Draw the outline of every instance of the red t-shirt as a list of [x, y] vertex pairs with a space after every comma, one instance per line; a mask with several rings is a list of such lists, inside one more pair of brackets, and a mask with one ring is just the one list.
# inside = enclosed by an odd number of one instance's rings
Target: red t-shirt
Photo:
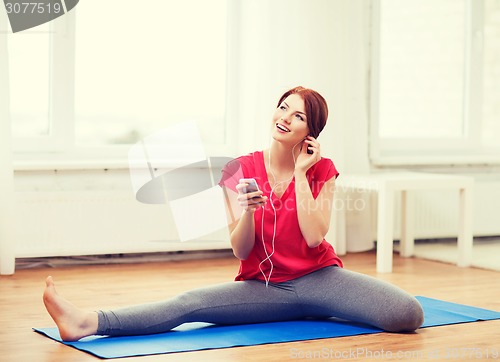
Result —
[[[270, 199], [271, 187], [268, 179], [262, 150], [238, 158], [228, 163], [223, 170], [222, 178], [219, 184], [227, 187], [235, 191], [240, 178], [247, 177], [255, 178], [260, 188], [269, 199], [264, 208], [257, 209], [254, 214], [255, 224], [255, 244], [247, 259], [240, 261], [240, 271], [234, 280], [249, 280], [253, 279], [264, 280], [269, 277], [271, 266], [274, 267], [270, 276], [270, 282], [282, 282], [294, 279], [315, 271], [321, 268], [334, 265], [343, 266], [342, 262], [335, 252], [332, 246], [325, 240], [318, 246], [314, 248], [309, 248], [299, 228], [298, 217], [296, 207], [295, 180], [292, 180], [283, 194], [279, 199], [274, 193]], [[314, 199], [318, 196], [325, 182], [339, 174], [331, 160], [326, 158], [323, 158], [309, 169], [306, 174]], [[274, 229], [275, 212], [269, 203], [272, 202], [276, 211], [276, 231], [274, 241], [274, 252], [271, 257], [272, 264], [266, 260], [267, 256], [263, 246], [262, 230], [268, 256], [272, 253], [272, 244]], [[264, 212], [264, 224], [262, 223]]]

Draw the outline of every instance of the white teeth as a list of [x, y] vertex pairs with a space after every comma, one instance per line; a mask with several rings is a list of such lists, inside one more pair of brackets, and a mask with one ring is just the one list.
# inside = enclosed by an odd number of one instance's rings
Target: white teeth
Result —
[[278, 128], [286, 132], [290, 132], [291, 131], [280, 124], [278, 123], [276, 124], [277, 128]]

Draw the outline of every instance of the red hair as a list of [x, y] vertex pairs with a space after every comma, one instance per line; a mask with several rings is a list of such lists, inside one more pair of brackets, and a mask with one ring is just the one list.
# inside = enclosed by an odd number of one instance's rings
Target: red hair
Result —
[[328, 107], [324, 98], [317, 92], [311, 89], [310, 89], [299, 86], [289, 90], [282, 95], [278, 103], [278, 108], [286, 98], [292, 94], [297, 94], [304, 100], [307, 123], [311, 136], [317, 138], [325, 126], [328, 116]]

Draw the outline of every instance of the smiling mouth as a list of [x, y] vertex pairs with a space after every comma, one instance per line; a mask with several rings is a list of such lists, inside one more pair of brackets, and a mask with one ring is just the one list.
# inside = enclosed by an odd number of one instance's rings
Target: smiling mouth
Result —
[[290, 130], [284, 126], [278, 123], [277, 122], [276, 126], [278, 129], [284, 132], [290, 132]]

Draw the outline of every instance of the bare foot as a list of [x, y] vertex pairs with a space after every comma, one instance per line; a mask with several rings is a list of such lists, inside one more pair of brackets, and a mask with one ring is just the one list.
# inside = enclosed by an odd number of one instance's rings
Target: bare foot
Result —
[[50, 275], [46, 280], [46, 287], [43, 295], [43, 299], [46, 309], [57, 325], [61, 338], [65, 341], [76, 341], [84, 337], [95, 334], [97, 330], [98, 317], [96, 312], [88, 312], [81, 310], [65, 299], [57, 294], [53, 280]]

